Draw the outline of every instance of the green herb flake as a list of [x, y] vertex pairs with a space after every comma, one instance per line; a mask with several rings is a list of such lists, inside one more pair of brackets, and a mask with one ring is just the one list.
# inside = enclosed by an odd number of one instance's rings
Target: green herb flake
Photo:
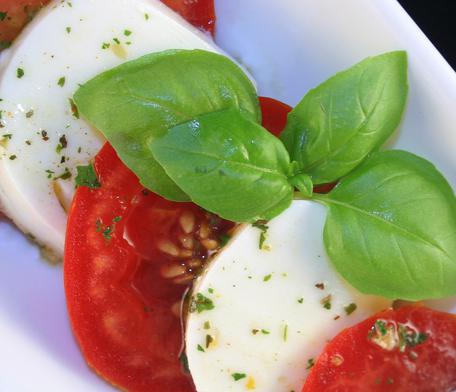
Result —
[[47, 178], [50, 179], [51, 179], [53, 175], [55, 172], [51, 170], [47, 169], [49, 170], [45, 170], [45, 171], [47, 174]]
[[203, 327], [205, 330], [209, 330], [211, 327], [211, 325], [209, 321], [205, 321]]
[[110, 47], [110, 43], [104, 42], [103, 41], [101, 48], [104, 50], [108, 49]]
[[71, 33], [71, 27], [69, 26], [67, 27], [65, 28], [67, 29], [65, 29], [68, 34]]
[[79, 119], [79, 112], [77, 107], [74, 101], [70, 98], [69, 100], [70, 106], [71, 111], [74, 118]]
[[214, 309], [214, 304], [212, 300], [201, 293], [197, 293], [196, 296], [193, 296], [192, 301], [190, 307], [190, 312], [195, 312], [200, 313]]
[[214, 289], [213, 288], [209, 288], [208, 291], [211, 295], [212, 294], [214, 293]]
[[150, 17], [148, 13], [146, 13], [145, 12], [144, 17], [146, 21], [149, 20]]
[[0, 12], [0, 21], [4, 21], [7, 16], [7, 12]]
[[124, 34], [125, 36], [129, 36], [133, 33], [131, 31], [126, 29], [125, 31], [124, 29]]
[[272, 277], [272, 274], [269, 274], [265, 276], [264, 275], [263, 280], [264, 282], [268, 282]]
[[376, 329], [380, 332], [381, 336], [385, 336], [387, 333], [388, 332], [386, 322], [382, 320], [376, 320], [375, 323]]
[[271, 332], [265, 329], [261, 329], [261, 333], [265, 335], [269, 335], [270, 333]]
[[229, 235], [225, 234], [220, 234], [222, 235], [219, 235], [220, 246], [223, 247], [228, 243], [231, 238]]
[[12, 43], [13, 42], [9, 41], [3, 40], [5, 41], [0, 41], [0, 51], [4, 49], [6, 49], [10, 47]]
[[12, 154], [9, 158], [10, 160], [14, 160], [18, 157], [17, 156], [13, 154], [13, 156]]
[[308, 359], [307, 363], [306, 370], [310, 370], [315, 364], [315, 362], [313, 358], [309, 358], [311, 359]]
[[114, 39], [113, 37], [113, 40], [115, 43], [120, 45], [120, 40], [119, 39], [115, 37]]
[[197, 350], [201, 352], [205, 352], [204, 348], [199, 344], [197, 346]]
[[357, 308], [357, 305], [354, 303], [350, 303], [349, 305], [344, 307], [345, 312], [347, 316], [352, 314]]
[[283, 334], [283, 339], [285, 343], [288, 339], [288, 324], [286, 324], [284, 325]]
[[300, 297], [302, 298], [300, 298], [296, 301], [300, 304], [302, 304], [304, 302], [304, 298]]
[[75, 182], [76, 183], [76, 187], [83, 186], [94, 189], [96, 188], [100, 188], [101, 185], [99, 181], [96, 173], [94, 168], [92, 164], [85, 166], [77, 166], [77, 174]]
[[210, 344], [213, 343], [214, 339], [211, 335], [207, 334], [206, 337], [206, 349], [210, 347], [208, 346], [212, 345]]
[[60, 77], [57, 83], [60, 87], [63, 87], [65, 84], [66, 79], [63, 75], [62, 77]]
[[234, 381], [238, 381], [247, 377], [245, 373], [234, 373], [231, 375], [234, 380]]
[[332, 296], [333, 295], [329, 294], [320, 301], [324, 308], [328, 310], [330, 310], [332, 306], [331, 302], [332, 298]]
[[25, 113], [25, 117], [27, 118], [31, 118], [34, 114], [34, 110], [31, 109]]
[[25, 74], [24, 70], [21, 68], [17, 68], [16, 74], [19, 79], [23, 77]]
[[186, 354], [184, 351], [180, 354], [179, 359], [179, 360], [181, 363], [183, 370], [185, 373], [189, 373], [189, 368], [188, 359]]
[[428, 339], [428, 335], [425, 333], [417, 331], [404, 324], [398, 323], [398, 327], [399, 349], [402, 352], [404, 352], [406, 348], [412, 348], [418, 345], [424, 343]]

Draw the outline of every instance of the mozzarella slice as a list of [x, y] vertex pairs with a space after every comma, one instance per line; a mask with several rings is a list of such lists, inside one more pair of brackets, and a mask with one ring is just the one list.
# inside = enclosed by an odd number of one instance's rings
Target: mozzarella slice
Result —
[[[300, 391], [312, 362], [322, 350], [326, 342], [342, 330], [391, 305], [386, 299], [361, 294], [347, 284], [334, 270], [325, 253], [322, 238], [323, 226], [326, 213], [323, 206], [307, 201], [294, 201], [291, 207], [280, 216], [270, 222], [265, 243], [266, 250], [259, 250], [260, 230], [250, 226], [241, 231], [212, 262], [204, 275], [199, 278], [193, 293], [193, 299], [200, 293], [200, 314], [194, 302], [188, 317], [186, 333], [186, 349], [191, 373], [198, 392], [255, 390], [265, 392], [281, 392]], [[207, 305], [212, 301], [214, 308], [206, 311], [205, 300]]]
[[[96, 153], [104, 141], [102, 136], [84, 122], [73, 116], [69, 99], [81, 83], [118, 64], [148, 53], [174, 48], [219, 51], [209, 37], [191, 26], [157, 0], [92, 0], [66, 1], [56, 0], [40, 12], [36, 18], [16, 41], [10, 51], [2, 53], [0, 89], [0, 108], [2, 116], [0, 132], [0, 198], [3, 210], [14, 220], [21, 229], [36, 238], [38, 242], [55, 251], [58, 256], [63, 255], [66, 215], [63, 207], [71, 200], [76, 166], [86, 164]], [[57, 177], [68, 185], [54, 183]]]

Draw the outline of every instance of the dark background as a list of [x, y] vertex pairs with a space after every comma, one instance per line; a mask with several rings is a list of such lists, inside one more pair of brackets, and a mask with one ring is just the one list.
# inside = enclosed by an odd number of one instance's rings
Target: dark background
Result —
[[412, 18], [445, 58], [452, 67], [456, 70], [456, 0], [399, 0], [399, 2]]

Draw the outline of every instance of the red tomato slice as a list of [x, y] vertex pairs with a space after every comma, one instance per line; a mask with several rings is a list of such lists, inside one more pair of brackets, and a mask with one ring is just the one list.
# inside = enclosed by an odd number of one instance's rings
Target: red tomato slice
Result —
[[262, 120], [263, 126], [276, 136], [279, 136], [282, 131], [285, 127], [287, 120], [288, 113], [293, 109], [290, 106], [282, 102], [272, 98], [266, 97], [260, 97], [259, 99], [262, 112]]
[[350, 328], [344, 330], [328, 344], [312, 369], [306, 382], [302, 392], [369, 392], [374, 391], [433, 392], [456, 391], [456, 315], [436, 311], [420, 306], [407, 306], [396, 310], [386, 310]]
[[[136, 177], [118, 158], [111, 146], [106, 144], [96, 157], [95, 168], [102, 185], [100, 189], [78, 188], [69, 215], [65, 249], [64, 276], [68, 309], [74, 334], [89, 365], [111, 383], [129, 391], [195, 391], [190, 378], [183, 373], [179, 358], [183, 345], [180, 314], [182, 299], [210, 253], [216, 249], [234, 224], [207, 213], [192, 203], [177, 203], [171, 202], [143, 189]], [[272, 118], [271, 113], [264, 112], [264, 118]]]

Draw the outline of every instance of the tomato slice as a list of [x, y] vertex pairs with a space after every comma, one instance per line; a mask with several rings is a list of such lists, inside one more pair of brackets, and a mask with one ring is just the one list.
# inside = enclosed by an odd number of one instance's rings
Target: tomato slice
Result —
[[282, 131], [285, 127], [287, 120], [288, 113], [293, 109], [290, 106], [282, 102], [272, 98], [266, 97], [260, 97], [259, 99], [262, 112], [262, 120], [263, 126], [276, 136], [279, 136]]
[[[0, 49], [8, 47], [11, 42], [19, 33], [25, 24], [29, 22], [39, 10], [42, 7], [47, 4], [50, 0], [0, 0]], [[213, 35], [215, 30], [215, 12], [213, 0], [162, 0], [162, 2], [178, 13], [190, 23], [196, 27], [208, 32]]]
[[[89, 365], [111, 383], [129, 391], [194, 391], [190, 377], [183, 372], [179, 359], [183, 345], [181, 307], [185, 305], [182, 300], [191, 284], [212, 252], [217, 251], [235, 225], [206, 212], [192, 203], [177, 203], [168, 201], [144, 189], [136, 177], [119, 159], [110, 145], [106, 144], [96, 157], [95, 168], [102, 186], [96, 190], [82, 187], [77, 190], [69, 215], [65, 248], [64, 275], [68, 310], [74, 334]], [[265, 110], [264, 118], [275, 117]]]
[[456, 390], [456, 315], [440, 312], [421, 306], [406, 306], [395, 310], [386, 310], [350, 328], [344, 330], [328, 344], [312, 369], [306, 381], [303, 392], [345, 392], [396, 391], [433, 392], [452, 391]]

